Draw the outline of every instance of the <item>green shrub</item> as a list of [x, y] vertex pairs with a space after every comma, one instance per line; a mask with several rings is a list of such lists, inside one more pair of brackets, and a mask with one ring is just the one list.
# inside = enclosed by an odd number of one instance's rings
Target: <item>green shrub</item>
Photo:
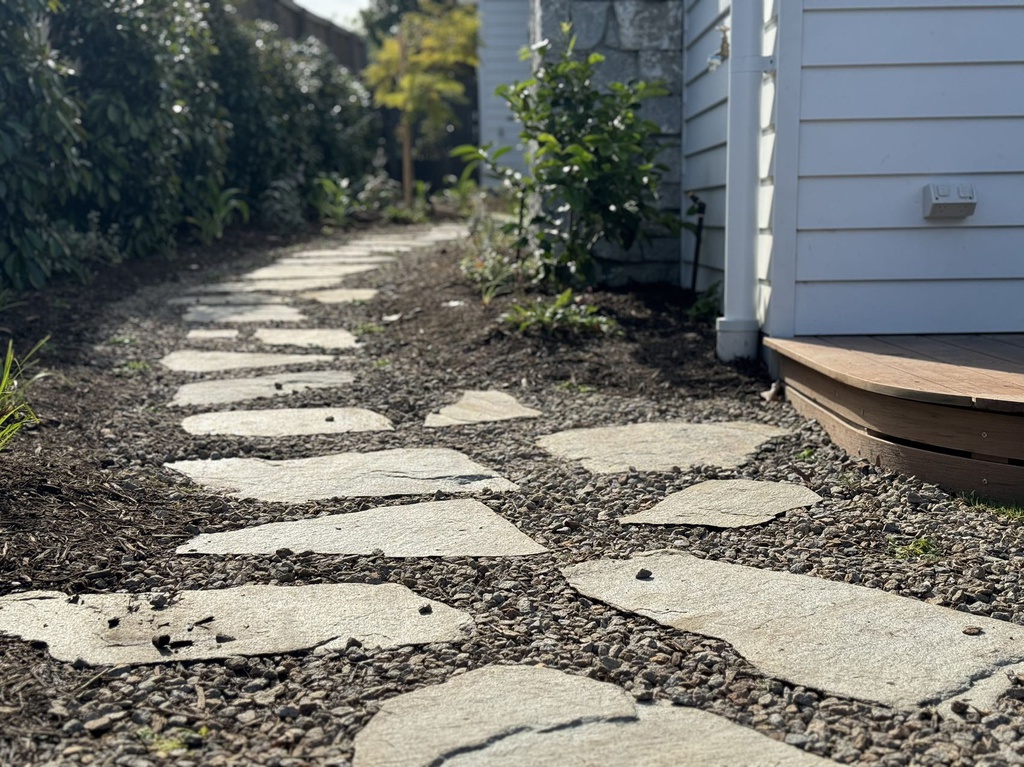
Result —
[[550, 334], [569, 334], [592, 333], [608, 334], [616, 331], [617, 325], [613, 319], [600, 315], [597, 306], [584, 304], [574, 297], [572, 289], [567, 289], [553, 299], [538, 299], [530, 304], [518, 304], [513, 306], [509, 312], [502, 317], [503, 322], [514, 327], [520, 334], [535, 330]]
[[274, 231], [287, 234], [299, 231], [305, 224], [304, 203], [300, 188], [301, 179], [295, 175], [274, 180], [261, 195], [259, 201], [259, 217], [263, 225]]
[[27, 399], [26, 394], [29, 388], [42, 375], [29, 376], [30, 368], [35, 364], [34, 356], [48, 339], [38, 342], [29, 353], [19, 360], [14, 355], [13, 341], [9, 341], [0, 369], [0, 450], [4, 449], [23, 426], [39, 423]]

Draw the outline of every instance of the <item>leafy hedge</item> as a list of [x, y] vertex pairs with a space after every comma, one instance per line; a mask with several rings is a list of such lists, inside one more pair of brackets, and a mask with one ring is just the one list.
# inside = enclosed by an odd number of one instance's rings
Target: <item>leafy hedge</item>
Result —
[[90, 255], [78, 247], [89, 233], [116, 238], [118, 249], [131, 258], [171, 252], [186, 220], [206, 216], [229, 187], [253, 205], [276, 182], [286, 178], [300, 195], [313, 188], [315, 178], [326, 173], [361, 174], [369, 167], [377, 132], [365, 89], [314, 39], [299, 43], [278, 38], [272, 25], [242, 23], [222, 0], [72, 0], [4, 0], [0, 23], [0, 207], [0, 286], [39, 287], [55, 272], [86, 272]]

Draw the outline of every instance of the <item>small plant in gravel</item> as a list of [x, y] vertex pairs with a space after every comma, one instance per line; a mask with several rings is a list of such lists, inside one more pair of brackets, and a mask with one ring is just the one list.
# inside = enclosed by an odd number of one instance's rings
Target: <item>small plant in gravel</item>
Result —
[[357, 336], [361, 336], [384, 333], [386, 329], [383, 325], [373, 322], [365, 322], [360, 324], [355, 328], [354, 333]]
[[815, 452], [814, 448], [808, 447], [801, 451], [797, 456], [797, 460], [808, 460], [814, 456]]
[[963, 496], [963, 500], [971, 510], [988, 512], [1014, 520], [1020, 520], [1024, 521], [1024, 506], [1020, 506], [1013, 504], [1003, 504], [982, 499], [972, 494]]
[[583, 303], [578, 297], [574, 297], [572, 289], [567, 289], [553, 299], [538, 299], [528, 304], [515, 304], [502, 318], [503, 322], [510, 325], [521, 333], [539, 331], [548, 334], [610, 334], [617, 330], [617, 324], [613, 319], [599, 314], [599, 309], [595, 306]]
[[482, 303], [487, 307], [497, 296], [511, 293], [527, 284], [536, 282], [539, 272], [535, 259], [517, 257], [514, 236], [508, 232], [495, 219], [484, 212], [481, 205], [470, 222], [469, 254], [462, 258], [459, 265], [461, 273], [480, 289]]
[[897, 538], [889, 538], [888, 543], [889, 553], [897, 559], [919, 559], [923, 558], [932, 559], [938, 558], [942, 554], [942, 550], [929, 537], [921, 537], [906, 543], [899, 543]]
[[45, 374], [39, 373], [30, 376], [30, 372], [35, 362], [35, 355], [46, 342], [48, 338], [36, 344], [29, 353], [19, 360], [15, 355], [13, 341], [9, 341], [0, 374], [0, 450], [4, 449], [22, 428], [39, 422], [27, 399], [27, 393], [31, 385]]
[[197, 237], [205, 246], [223, 238], [225, 229], [237, 215], [244, 223], [249, 221], [249, 206], [241, 197], [241, 190], [236, 188], [221, 189], [215, 179], [211, 177], [207, 181], [205, 186], [200, 193], [194, 213], [186, 217], [186, 221], [195, 228]]

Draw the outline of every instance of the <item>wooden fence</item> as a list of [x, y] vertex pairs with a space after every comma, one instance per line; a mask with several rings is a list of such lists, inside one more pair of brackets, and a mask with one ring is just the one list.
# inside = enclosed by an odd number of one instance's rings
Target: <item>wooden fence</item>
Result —
[[367, 64], [367, 53], [365, 41], [358, 35], [316, 15], [300, 7], [290, 0], [237, 0], [236, 5], [240, 16], [244, 18], [265, 20], [276, 24], [284, 36], [298, 40], [313, 36], [325, 44], [343, 66], [354, 72], [360, 72]]

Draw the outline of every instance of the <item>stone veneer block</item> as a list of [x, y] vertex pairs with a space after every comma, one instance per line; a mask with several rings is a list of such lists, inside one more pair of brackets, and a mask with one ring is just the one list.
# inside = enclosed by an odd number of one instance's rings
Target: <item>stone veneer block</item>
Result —
[[691, 708], [637, 704], [629, 693], [615, 685], [539, 666], [490, 666], [451, 677], [447, 682], [389, 698], [355, 738], [353, 767], [426, 767], [443, 764], [447, 767], [627, 767], [651, 767], [764, 765], [774, 767], [821, 767], [834, 763], [806, 753], [716, 715]]
[[171, 352], [161, 359], [160, 363], [172, 371], [185, 372], [209, 372], [303, 364], [310, 364], [333, 361], [334, 357], [326, 355], [304, 354], [258, 353], [190, 350], [186, 349]]
[[452, 405], [441, 408], [438, 414], [428, 414], [424, 425], [429, 428], [441, 427], [525, 418], [535, 418], [543, 415], [540, 411], [522, 406], [514, 397], [499, 391], [489, 390], [487, 391], [465, 391], [460, 399]]
[[[812, 577], [705, 560], [679, 552], [662, 551], [622, 560], [595, 560], [562, 569], [572, 588], [587, 596], [674, 628], [728, 641], [746, 659], [766, 675], [838, 695], [905, 709], [931, 704], [959, 694], [980, 680], [1001, 674], [1004, 667], [1024, 661], [1024, 633], [1019, 625], [947, 609], [871, 588]], [[642, 579], [637, 576], [642, 568], [651, 575]]]
[[253, 306], [239, 305], [207, 306], [192, 306], [188, 307], [183, 317], [184, 322], [199, 323], [219, 323], [298, 322], [307, 319], [297, 308], [282, 304], [262, 304]]
[[348, 371], [330, 371], [292, 372], [246, 378], [208, 380], [185, 384], [179, 388], [169, 404], [173, 406], [208, 406], [283, 396], [309, 389], [331, 388], [351, 384], [355, 377]]
[[501, 557], [535, 555], [546, 550], [484, 504], [472, 499], [455, 499], [443, 501], [377, 508], [355, 513], [339, 514], [305, 520], [267, 524], [235, 531], [200, 535], [177, 549], [177, 554], [271, 554], [283, 548], [299, 551], [344, 555], [369, 554], [381, 549], [386, 557]]
[[472, 461], [462, 453], [448, 448], [412, 448], [363, 453], [344, 453], [308, 458], [271, 461], [262, 459], [234, 458], [213, 461], [193, 460], [165, 464], [168, 468], [183, 474], [198, 484], [242, 498], [291, 503], [336, 497], [376, 497], [429, 494], [436, 492], [467, 494], [487, 489], [497, 492], [513, 491], [518, 487], [488, 469]]
[[255, 331], [254, 336], [257, 340], [269, 345], [282, 346], [314, 347], [334, 350], [353, 349], [359, 346], [354, 335], [347, 330], [332, 328], [317, 328], [301, 329], [279, 328], [262, 328]]
[[372, 300], [379, 292], [375, 289], [359, 289], [337, 288], [336, 289], [311, 291], [300, 294], [301, 298], [317, 301], [324, 304], [338, 304], [368, 301]]
[[782, 429], [757, 423], [735, 422], [696, 424], [681, 422], [659, 422], [619, 426], [569, 430], [542, 437], [538, 442], [539, 446], [560, 457], [581, 461], [584, 467], [593, 473], [611, 473], [625, 471], [632, 467], [642, 471], [668, 471], [675, 467], [706, 465], [734, 468], [744, 462], [767, 440], [788, 433]]
[[191, 416], [183, 420], [182, 427], [186, 432], [196, 435], [227, 435], [261, 437], [277, 437], [392, 430], [393, 426], [389, 419], [370, 410], [359, 408], [346, 408], [327, 407], [323, 408], [300, 408], [226, 411], [207, 413]]
[[[90, 665], [117, 665], [192, 661], [233, 656], [289, 653], [321, 645], [343, 647], [352, 638], [369, 648], [456, 641], [473, 622], [467, 613], [419, 596], [402, 585], [345, 583], [286, 587], [254, 585], [218, 590], [177, 592], [161, 607], [147, 594], [85, 594], [70, 599], [64, 593], [40, 591], [13, 594], [0, 598], [0, 633], [19, 636], [28, 641], [46, 642], [52, 657], [65, 662], [81, 660]], [[433, 610], [420, 612], [427, 603]]]
[[340, 264], [310, 263], [312, 264], [276, 264], [251, 271], [243, 275], [243, 279], [258, 281], [270, 280], [303, 279], [326, 277], [339, 278], [378, 269], [379, 265], [371, 264], [358, 264], [354, 263]]
[[698, 525], [723, 528], [734, 528], [765, 523], [782, 513], [794, 508], [810, 506], [822, 500], [820, 496], [802, 485], [737, 479], [706, 481], [672, 494], [653, 507], [640, 513], [620, 518], [619, 524]]
[[210, 340], [229, 340], [236, 339], [240, 332], [236, 329], [193, 329], [188, 332], [186, 338], [189, 340], [201, 341]]

